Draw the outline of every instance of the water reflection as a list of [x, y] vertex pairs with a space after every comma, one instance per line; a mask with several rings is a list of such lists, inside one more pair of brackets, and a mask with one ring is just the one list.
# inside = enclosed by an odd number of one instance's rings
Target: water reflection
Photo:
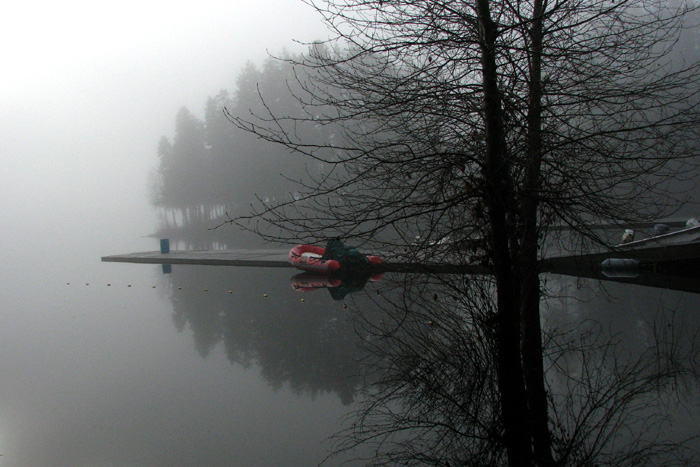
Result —
[[275, 389], [287, 384], [296, 391], [314, 396], [321, 393], [335, 393], [345, 405], [351, 403], [361, 380], [356, 363], [367, 355], [358, 345], [355, 330], [347, 309], [324, 296], [305, 294], [302, 298], [296, 297], [288, 285], [289, 270], [274, 271], [228, 268], [178, 266], [173, 268], [172, 273], [164, 277], [167, 282], [173, 307], [173, 321], [178, 331], [191, 330], [198, 353], [203, 357], [209, 355], [215, 346], [222, 345], [230, 362], [248, 368], [254, 364], [260, 367], [264, 379]]
[[[550, 425], [555, 458], [565, 465], [619, 465], [630, 461], [654, 465], [687, 464], [698, 447], [694, 421], [700, 411], [697, 404], [700, 346], [700, 318], [697, 314], [700, 296], [625, 284], [607, 283], [550, 275], [546, 280], [550, 298], [543, 303], [546, 385], [549, 399]], [[495, 363], [492, 286], [482, 279], [443, 280], [439, 277], [405, 276], [396, 281], [384, 281], [381, 299], [372, 300], [385, 313], [370, 317], [357, 314], [358, 326], [367, 337], [362, 342], [375, 359], [366, 369], [375, 383], [363, 389], [362, 405], [357, 412], [354, 425], [336, 438], [340, 453], [362, 444], [370, 444], [380, 461], [391, 465], [419, 460], [427, 465], [504, 465], [503, 432]]]
[[291, 285], [293, 289], [299, 292], [311, 292], [321, 289], [327, 289], [333, 299], [337, 301], [342, 300], [350, 293], [358, 292], [363, 290], [368, 282], [379, 282], [382, 278], [384, 274], [355, 274], [339, 276], [332, 276], [322, 275], [305, 272], [294, 275], [291, 279]]
[[[574, 277], [582, 277], [637, 286], [666, 289], [694, 294], [700, 294], [700, 272], [696, 266], [697, 260], [661, 263], [648, 266], [641, 265], [628, 258], [614, 260], [607, 259], [597, 268], [588, 267], [579, 265], [573, 270], [561, 272]], [[617, 261], [622, 263], [610, 265], [609, 261]]]
[[[374, 453], [375, 460], [391, 464], [416, 461], [436, 465], [472, 463], [487, 465], [504, 464], [503, 431], [495, 363], [493, 287], [487, 277], [391, 274], [385, 277], [331, 278], [299, 273], [289, 278], [289, 270], [260, 270], [208, 267], [180, 266], [164, 277], [173, 309], [172, 319], [179, 332], [191, 331], [198, 354], [205, 358], [220, 344], [229, 362], [247, 369], [258, 365], [265, 381], [273, 390], [287, 385], [300, 395], [334, 394], [346, 405], [357, 400], [350, 428], [335, 435], [335, 451], [352, 457], [358, 445]], [[698, 442], [684, 443], [695, 434], [693, 420], [698, 414], [697, 400], [700, 347], [700, 295], [638, 285], [548, 274], [543, 278], [548, 297], [543, 303], [546, 381], [555, 458], [568, 465], [615, 464], [630, 459], [652, 463], [687, 462]]]
[[[548, 378], [552, 393], [555, 424], [562, 426], [569, 440], [560, 449], [573, 458], [575, 452], [585, 452], [588, 457], [612, 465], [633, 459], [639, 463], [663, 465], [687, 465], [698, 458], [695, 422], [700, 408], [697, 404], [700, 348], [700, 320], [696, 311], [700, 303], [699, 295], [627, 284], [584, 281], [571, 278], [552, 277], [550, 282], [555, 298], [546, 303], [545, 322], [549, 339]], [[576, 291], [574, 296], [564, 294], [572, 290]]]

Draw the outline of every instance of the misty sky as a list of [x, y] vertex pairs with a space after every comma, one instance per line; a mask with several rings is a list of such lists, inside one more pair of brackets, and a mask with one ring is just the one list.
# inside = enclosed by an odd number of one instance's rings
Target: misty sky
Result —
[[[297, 0], [202, 0], [191, 2], [132, 0], [112, 3], [68, 0], [61, 1], [4, 2], [0, 16], [0, 356], [2, 379], [0, 409], [0, 465], [58, 465], [21, 461], [25, 455], [53, 456], [65, 446], [70, 457], [77, 441], [93, 452], [105, 443], [115, 445], [117, 454], [100, 453], [115, 459], [139, 445], [106, 436], [89, 423], [81, 429], [91, 399], [99, 407], [117, 406], [126, 400], [125, 413], [137, 413], [141, 406], [131, 403], [110, 384], [99, 382], [122, 378], [124, 372], [142, 372], [145, 360], [154, 362], [149, 371], [167, 372], [163, 388], [169, 388], [171, 376], [159, 349], [177, 345], [169, 304], [157, 298], [160, 288], [146, 295], [154, 268], [126, 268], [99, 262], [102, 255], [157, 249], [157, 239], [146, 237], [156, 230], [157, 216], [147, 200], [148, 173], [157, 167], [156, 148], [161, 135], [173, 136], [176, 111], [184, 105], [201, 118], [207, 97], [224, 88], [233, 91], [237, 75], [248, 60], [261, 64], [269, 52], [307, 50], [292, 40], [306, 42], [326, 37], [326, 31], [311, 9]], [[180, 335], [193, 366], [180, 369], [183, 378], [203, 365], [187, 334]], [[105, 295], [123, 276], [141, 293], [129, 295]], [[130, 439], [144, 435], [124, 424]], [[119, 368], [108, 362], [126, 352]], [[265, 393], [257, 386], [241, 396]], [[270, 428], [260, 425], [263, 440]], [[85, 442], [85, 434], [100, 438]], [[159, 324], [148, 328], [146, 318]], [[232, 367], [222, 356], [226, 372]], [[169, 418], [170, 406], [162, 412]]]
[[[173, 135], [175, 113], [184, 104], [200, 117], [207, 98], [224, 88], [232, 90], [239, 70], [249, 60], [259, 63], [270, 53], [307, 50], [293, 40], [307, 42], [328, 36], [317, 15], [302, 2], [292, 0], [167, 2], [130, 0], [114, 3], [69, 0], [62, 2], [15, 2], [4, 6], [0, 22], [2, 69], [0, 76], [0, 213], [5, 220], [1, 244], [12, 241], [12, 231], [17, 241], [26, 229], [45, 224], [73, 226], [82, 221], [124, 224], [140, 221], [152, 214], [145, 200], [148, 171], [156, 167], [156, 146], [161, 135]], [[142, 227], [142, 234], [150, 233], [152, 225]]]

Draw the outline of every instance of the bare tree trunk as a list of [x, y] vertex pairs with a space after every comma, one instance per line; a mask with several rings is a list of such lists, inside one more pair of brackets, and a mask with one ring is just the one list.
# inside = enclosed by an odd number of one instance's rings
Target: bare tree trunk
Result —
[[498, 383], [501, 394], [501, 405], [505, 434], [505, 442], [509, 466], [525, 466], [532, 465], [531, 437], [523, 371], [520, 356], [520, 347], [518, 288], [510, 249], [508, 221], [510, 198], [512, 192], [504, 153], [506, 146], [503, 128], [502, 109], [498, 88], [495, 49], [497, 30], [491, 19], [488, 0], [477, 0], [477, 7], [482, 55], [485, 129], [486, 133], [486, 159], [484, 165], [485, 202], [487, 206], [490, 225], [491, 254], [497, 286], [498, 342]]
[[532, 21], [528, 31], [531, 42], [531, 51], [529, 59], [530, 74], [528, 115], [527, 120], [527, 158], [520, 221], [523, 227], [520, 245], [521, 294], [521, 346], [524, 373], [532, 432], [535, 461], [538, 466], [554, 466], [551, 447], [551, 437], [548, 424], [548, 405], [544, 381], [543, 359], [540, 317], [540, 286], [537, 263], [538, 259], [538, 240], [539, 232], [538, 223], [539, 188], [541, 184], [541, 166], [543, 154], [542, 141], [542, 72], [541, 67], [543, 34], [542, 29], [542, 19], [543, 9], [542, 0], [534, 0]]

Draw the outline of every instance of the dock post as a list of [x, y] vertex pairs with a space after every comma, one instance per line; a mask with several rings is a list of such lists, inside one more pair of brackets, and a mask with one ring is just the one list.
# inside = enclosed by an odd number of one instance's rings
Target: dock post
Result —
[[169, 239], [165, 238], [167, 239], [160, 239], [160, 250], [161, 254], [166, 254], [170, 253], [170, 250]]

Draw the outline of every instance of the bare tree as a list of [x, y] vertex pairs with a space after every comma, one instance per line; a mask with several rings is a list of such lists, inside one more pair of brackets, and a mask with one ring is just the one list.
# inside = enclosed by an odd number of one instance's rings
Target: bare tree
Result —
[[[258, 230], [272, 240], [321, 239], [336, 236], [358, 239], [376, 248], [402, 249], [415, 258], [425, 255], [461, 263], [480, 256], [492, 267], [495, 327], [493, 335], [504, 447], [510, 465], [554, 465], [543, 364], [539, 309], [541, 300], [538, 264], [553, 236], [549, 226], [565, 224], [574, 229], [564, 240], [572, 250], [605, 241], [585, 226], [593, 220], [618, 222], [667, 214], [682, 201], [669, 183], [687, 178], [698, 154], [698, 63], [685, 64], [672, 54], [675, 41], [693, 9], [687, 5], [671, 6], [664, 0], [522, 1], [332, 0], [309, 3], [321, 13], [337, 36], [339, 48], [317, 45], [308, 60], [299, 62], [301, 91], [296, 94], [308, 117], [279, 115], [266, 104], [264, 114], [247, 120], [230, 115], [236, 125], [307, 156], [326, 167], [322, 176], [302, 183], [294, 201], [263, 206], [250, 217], [233, 220], [241, 225], [254, 218]], [[296, 129], [305, 124], [342, 130], [342, 139], [320, 143], [297, 138]], [[460, 248], [468, 244], [474, 255]]]

